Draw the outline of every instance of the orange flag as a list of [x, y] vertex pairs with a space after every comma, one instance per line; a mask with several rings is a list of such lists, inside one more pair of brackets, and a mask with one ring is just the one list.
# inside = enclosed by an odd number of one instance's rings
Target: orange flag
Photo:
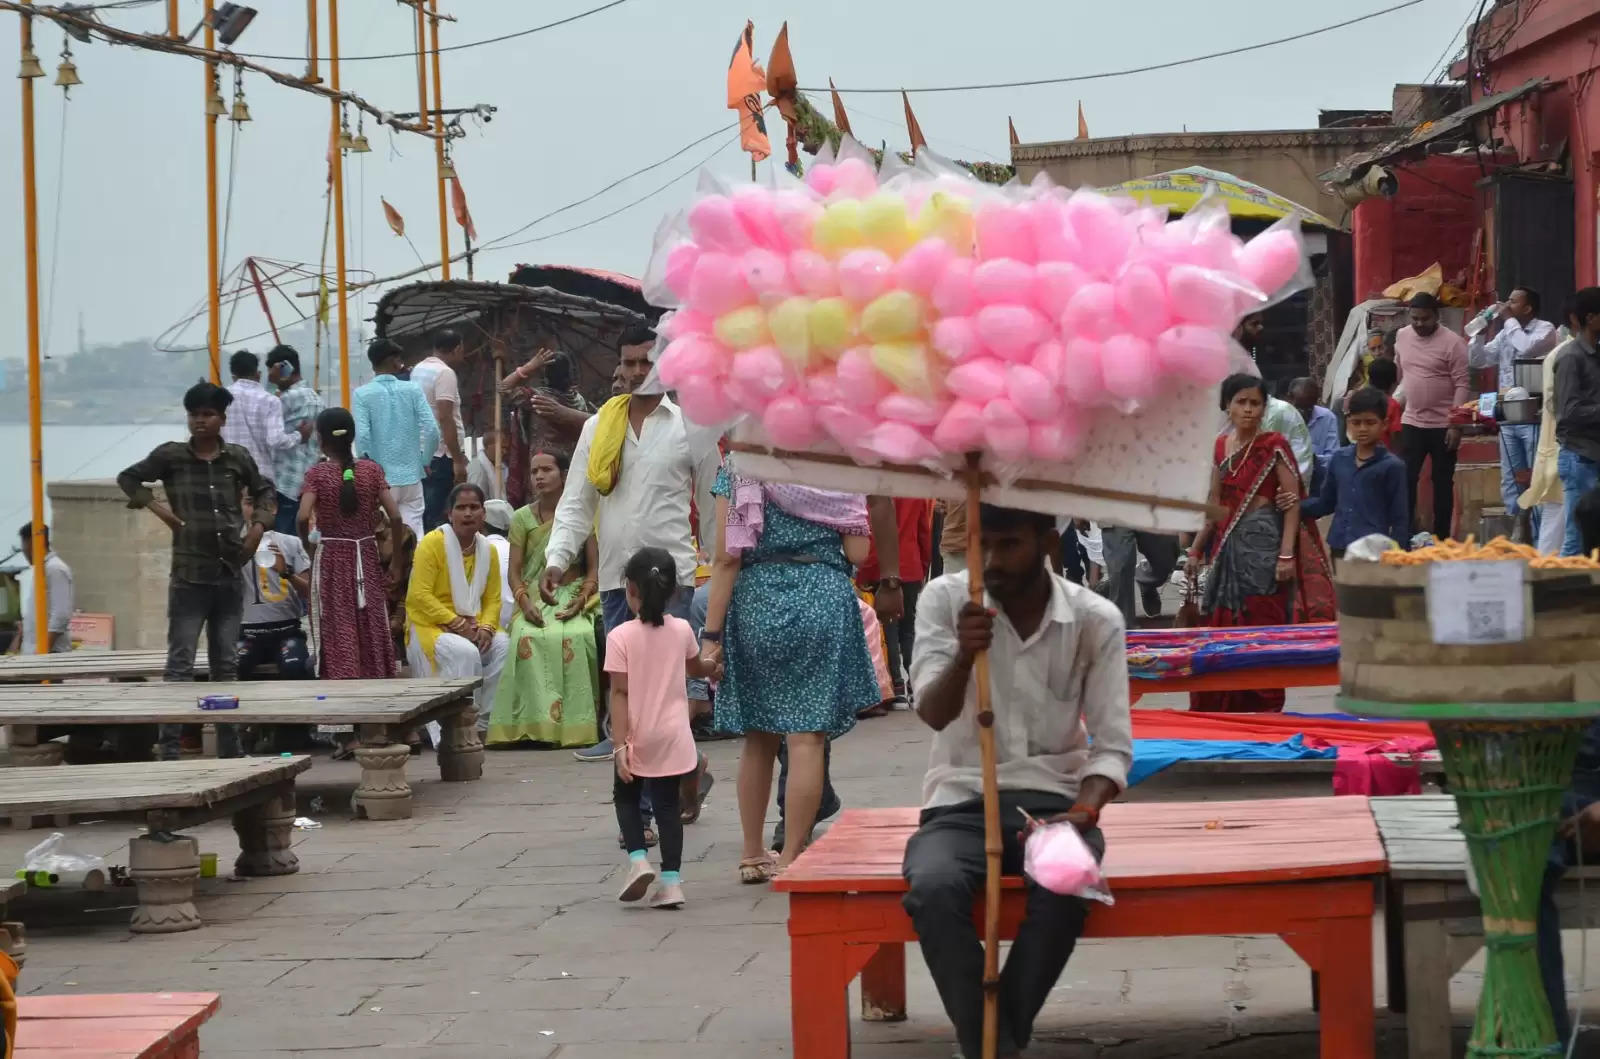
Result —
[[839, 94], [830, 77], [829, 81], [834, 113], [834, 124], [843, 135], [853, 135], [848, 118]]
[[1016, 130], [1012, 119], [1008, 116], [1009, 141], [1012, 146], [1020, 144], [1020, 139]]
[[405, 223], [401, 214], [384, 198], [380, 197], [380, 199], [387, 223], [397, 236], [404, 237], [405, 233]]
[[753, 22], [748, 21], [737, 41], [730, 60], [727, 77], [727, 107], [740, 113], [741, 147], [752, 155], [753, 161], [762, 161], [770, 156], [771, 151], [762, 111], [761, 94], [766, 86], [766, 74], [754, 58], [753, 45]]
[[460, 179], [457, 177], [451, 180], [452, 190], [452, 201], [454, 216], [469, 242], [477, 241], [477, 235]]
[[1077, 115], [1077, 139], [1088, 139], [1090, 137], [1081, 101], [1078, 102]]
[[766, 70], [766, 90], [785, 121], [791, 125], [798, 121], [797, 98], [797, 75], [788, 40], [787, 22], [784, 22], [772, 48]]
[[907, 94], [902, 89], [902, 95], [909, 138], [913, 157], [919, 148], [926, 148], [927, 144], [917, 121], [912, 111]]

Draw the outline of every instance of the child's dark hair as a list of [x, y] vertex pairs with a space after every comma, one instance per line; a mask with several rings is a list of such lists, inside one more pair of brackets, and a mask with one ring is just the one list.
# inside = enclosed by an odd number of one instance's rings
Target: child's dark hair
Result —
[[1360, 414], [1373, 414], [1381, 420], [1387, 420], [1389, 398], [1382, 390], [1370, 385], [1358, 389], [1351, 397], [1346, 416]]
[[1587, 556], [1593, 554], [1596, 549], [1600, 549], [1600, 488], [1594, 488], [1583, 494], [1575, 505], [1574, 516], [1578, 524], [1581, 540], [1582, 554]]
[[344, 407], [329, 407], [318, 415], [316, 425], [323, 453], [340, 466], [342, 471], [339, 501], [340, 511], [348, 516], [358, 511], [358, 498], [355, 481], [353, 447], [355, 427], [352, 414]]
[[192, 413], [202, 409], [209, 410], [225, 415], [227, 410], [233, 399], [231, 392], [224, 388], [208, 381], [200, 381], [193, 386], [184, 394], [183, 403], [186, 412]]
[[1386, 393], [1392, 392], [1398, 382], [1398, 368], [1394, 360], [1387, 358], [1375, 358], [1368, 367], [1368, 384]]
[[641, 621], [654, 626], [663, 626], [666, 608], [677, 588], [677, 575], [674, 560], [665, 549], [654, 547], [639, 549], [628, 561], [624, 570], [624, 578], [636, 588], [640, 601], [638, 616]]

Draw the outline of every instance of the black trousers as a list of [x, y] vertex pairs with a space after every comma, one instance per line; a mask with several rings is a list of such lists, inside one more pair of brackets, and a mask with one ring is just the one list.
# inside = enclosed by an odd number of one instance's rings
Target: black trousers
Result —
[[[965, 1057], [981, 1056], [984, 956], [973, 914], [975, 898], [983, 892], [985, 870], [983, 810], [980, 798], [923, 811], [919, 828], [907, 844], [902, 871], [911, 888], [903, 902], [919, 936], [922, 950]], [[1002, 972], [999, 999], [998, 1054], [1007, 1055], [1028, 1046], [1034, 1021], [1070, 957], [1087, 920], [1088, 902], [1056, 894], [1028, 882], [1025, 915]], [[1002, 871], [1017, 875], [1023, 866], [1020, 832], [1025, 823], [1019, 808], [1038, 818], [1067, 811], [1072, 803], [1065, 797], [1048, 792], [1002, 791], [1000, 796], [1003, 839]], [[1104, 840], [1098, 828], [1083, 834], [1098, 858], [1103, 856]]]
[[1439, 540], [1450, 536], [1454, 502], [1453, 481], [1457, 460], [1457, 452], [1446, 447], [1447, 428], [1426, 428], [1402, 425], [1401, 446], [1406, 466], [1409, 503], [1417, 511], [1417, 489], [1424, 461], [1431, 457], [1431, 479], [1433, 495], [1433, 516], [1431, 525], [1424, 524]]
[[[837, 804], [839, 800], [831, 782], [831, 747], [832, 739], [827, 739], [824, 745], [824, 765], [823, 785], [818, 808], [818, 821], [825, 818], [824, 808]], [[780, 820], [786, 819], [786, 792], [789, 767], [787, 748], [787, 741], [783, 740], [780, 744], [778, 754], [779, 771], [777, 781], [776, 803]]]
[[646, 849], [644, 830], [646, 825], [640, 802], [642, 794], [649, 792], [649, 805], [654, 809], [663, 871], [680, 871], [683, 845], [683, 832], [679, 804], [679, 785], [684, 776], [656, 777], [636, 777], [627, 783], [614, 773], [614, 802], [618, 823], [629, 851]]
[[915, 618], [917, 603], [923, 583], [919, 581], [904, 581], [902, 585], [904, 608], [902, 617], [893, 621], [885, 622], [883, 628], [887, 651], [886, 661], [896, 695], [904, 695], [907, 688], [915, 634]]

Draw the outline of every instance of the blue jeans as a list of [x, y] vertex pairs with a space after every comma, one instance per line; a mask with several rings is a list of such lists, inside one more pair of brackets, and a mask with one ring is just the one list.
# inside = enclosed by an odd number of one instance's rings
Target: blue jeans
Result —
[[276, 495], [277, 507], [274, 529], [289, 536], [298, 536], [298, 531], [296, 523], [299, 505], [299, 499], [288, 497], [279, 491]]
[[[1499, 437], [1502, 499], [1507, 513], [1515, 516], [1519, 510], [1517, 501], [1527, 487], [1517, 483], [1516, 476], [1518, 472], [1531, 473], [1537, 449], [1540, 431], [1536, 424], [1501, 424]], [[1536, 507], [1532, 512], [1536, 536], [1538, 512]]]
[[1565, 556], [1579, 555], [1582, 551], [1582, 532], [1576, 516], [1576, 508], [1582, 496], [1600, 484], [1600, 464], [1564, 447], [1559, 451], [1558, 472], [1563, 487], [1566, 518], [1566, 531], [1561, 554]]
[[423, 524], [425, 533], [444, 523], [448, 514], [446, 508], [449, 496], [454, 486], [453, 463], [448, 455], [434, 457], [430, 463], [426, 477], [422, 481], [424, 504]]
[[[206, 634], [208, 678], [211, 682], [227, 682], [237, 679], [238, 656], [237, 651], [242, 621], [244, 593], [242, 581], [236, 578], [220, 583], [194, 583], [173, 578], [169, 584], [168, 623], [168, 653], [163, 679], [168, 682], [192, 682], [195, 655], [202, 628]], [[183, 724], [161, 724], [158, 734], [162, 760], [176, 760], [180, 754]], [[218, 757], [238, 757], [242, 754], [237, 725], [217, 723]], [[211, 723], [218, 715], [197, 711], [196, 724]]]

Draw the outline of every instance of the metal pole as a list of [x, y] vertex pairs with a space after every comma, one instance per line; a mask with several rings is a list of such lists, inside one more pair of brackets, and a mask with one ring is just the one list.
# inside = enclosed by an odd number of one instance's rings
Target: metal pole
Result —
[[308, 61], [306, 74], [304, 79], [308, 84], [321, 84], [318, 53], [318, 13], [316, 0], [307, 0], [308, 34]]
[[[208, 60], [204, 67], [206, 112], [204, 116], [206, 172], [208, 344], [211, 382], [220, 384], [220, 359], [221, 329], [219, 237], [217, 175], [217, 144], [216, 115], [209, 113], [210, 103], [217, 84], [217, 63]], [[215, 49], [215, 34], [210, 21], [213, 9], [213, 0], [204, 0], [204, 47], [209, 50]]]
[[167, 0], [167, 7], [168, 37], [174, 39], [181, 39], [182, 35], [179, 25], [179, 0]]
[[[32, 526], [31, 552], [33, 620], [37, 653], [46, 654], [49, 648], [48, 603], [46, 596], [44, 499], [42, 455], [42, 405], [38, 259], [37, 193], [35, 163], [33, 78], [21, 77], [21, 117], [27, 354], [28, 372], [29, 444]], [[24, 14], [20, 19], [20, 52], [25, 55], [32, 47], [32, 15]]]
[[341, 125], [338, 19], [338, 0], [329, 0], [329, 58], [331, 87], [335, 95], [331, 103], [332, 139], [333, 209], [335, 227], [336, 293], [338, 310], [340, 389], [342, 407], [349, 408], [351, 401], [349, 362], [349, 338], [346, 269], [343, 173], [343, 156], [339, 141]]
[[[445, 145], [439, 47], [439, 31], [438, 0], [428, 0], [431, 26], [431, 65], [434, 108], [433, 122], [435, 134], [437, 200], [440, 240], [441, 278], [448, 281], [451, 277], [451, 268], [445, 180], [442, 174], [445, 156]], [[419, 117], [419, 124], [427, 124], [427, 108], [425, 104]], [[417, 0], [420, 16], [421, 0]]]

